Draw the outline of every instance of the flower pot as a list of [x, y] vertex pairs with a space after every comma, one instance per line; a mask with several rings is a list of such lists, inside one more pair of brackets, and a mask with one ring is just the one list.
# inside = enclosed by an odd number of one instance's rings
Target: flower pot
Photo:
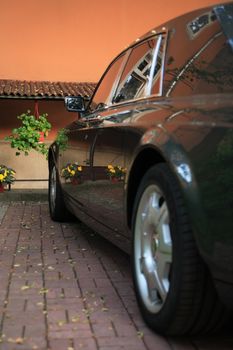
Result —
[[38, 143], [44, 143], [45, 138], [44, 133], [45, 132], [39, 132], [40, 136], [39, 137]]
[[3, 183], [0, 182], [0, 193], [4, 192], [4, 187]]
[[81, 183], [81, 179], [79, 178], [71, 178], [71, 184], [73, 185], [77, 185]]

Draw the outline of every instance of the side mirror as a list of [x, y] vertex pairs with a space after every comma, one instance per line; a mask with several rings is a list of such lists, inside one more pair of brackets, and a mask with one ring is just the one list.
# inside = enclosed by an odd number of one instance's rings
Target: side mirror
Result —
[[84, 112], [85, 110], [85, 99], [81, 96], [77, 96], [75, 97], [65, 97], [65, 105], [67, 110], [73, 112]]

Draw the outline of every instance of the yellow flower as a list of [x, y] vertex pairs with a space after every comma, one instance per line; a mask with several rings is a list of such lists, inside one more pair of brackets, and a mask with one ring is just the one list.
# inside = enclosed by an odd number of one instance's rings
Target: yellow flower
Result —
[[67, 169], [70, 174], [71, 172], [71, 170], [69, 166]]
[[79, 169], [77, 170], [81, 172], [82, 170], [82, 166], [80, 166], [76, 169]]
[[4, 175], [2, 174], [0, 174], [0, 180], [1, 182], [4, 178]]
[[73, 177], [75, 175], [75, 171], [73, 170], [70, 171], [70, 172]]
[[114, 168], [113, 167], [112, 165], [108, 165], [108, 169], [110, 170]]
[[111, 168], [110, 171], [111, 173], [115, 174], [116, 173], [115, 169]]

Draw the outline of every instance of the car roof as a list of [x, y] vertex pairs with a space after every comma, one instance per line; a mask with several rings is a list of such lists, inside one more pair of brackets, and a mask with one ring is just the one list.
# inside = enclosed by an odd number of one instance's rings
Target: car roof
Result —
[[180, 23], [188, 22], [195, 19], [200, 16], [211, 11], [216, 7], [222, 5], [232, 3], [233, 5], [233, 2], [229, 2], [227, 3], [213, 4], [213, 5], [193, 10], [180, 15], [160, 24], [160, 25], [153, 28], [149, 31], [144, 34], [131, 43], [128, 47], [129, 48], [142, 41], [156, 34], [167, 32], [171, 30], [176, 28]]

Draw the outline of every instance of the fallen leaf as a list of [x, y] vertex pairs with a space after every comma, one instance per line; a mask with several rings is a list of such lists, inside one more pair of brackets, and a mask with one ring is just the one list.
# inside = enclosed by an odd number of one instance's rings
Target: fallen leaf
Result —
[[41, 288], [39, 292], [39, 294], [44, 294], [48, 293], [49, 290], [45, 288]]
[[28, 229], [32, 228], [30, 226], [24, 223], [22, 223], [21, 226], [23, 228]]
[[143, 338], [144, 334], [142, 331], [138, 331], [137, 334], [139, 338]]
[[104, 312], [110, 311], [109, 310], [109, 309], [105, 307], [104, 306], [101, 310]]
[[16, 341], [12, 338], [8, 338], [7, 341], [11, 343], [14, 343]]
[[48, 270], [54, 270], [55, 268], [51, 266], [48, 266]]
[[19, 337], [15, 339], [13, 338], [8, 338], [7, 341], [11, 343], [22, 344], [23, 344], [24, 340], [23, 338]]
[[17, 338], [16, 338], [15, 342], [18, 344], [22, 344], [24, 340], [23, 338], [19, 337]]
[[27, 285], [25, 285], [21, 287], [21, 289], [22, 291], [27, 290], [31, 287]]

